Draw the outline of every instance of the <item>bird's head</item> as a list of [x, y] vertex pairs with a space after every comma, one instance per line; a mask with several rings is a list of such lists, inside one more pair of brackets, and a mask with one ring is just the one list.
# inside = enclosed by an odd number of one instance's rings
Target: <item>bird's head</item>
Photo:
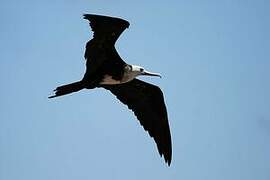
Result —
[[149, 76], [157, 76], [161, 78], [161, 75], [159, 73], [155, 73], [147, 71], [142, 67], [141, 66], [133, 65], [129, 65], [127, 68], [130, 74], [132, 74], [134, 77], [142, 75]]

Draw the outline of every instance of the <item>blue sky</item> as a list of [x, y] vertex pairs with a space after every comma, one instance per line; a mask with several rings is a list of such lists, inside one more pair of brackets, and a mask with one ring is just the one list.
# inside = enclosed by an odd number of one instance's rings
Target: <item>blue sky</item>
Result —
[[[270, 73], [270, 44], [269, 1], [264, 0], [250, 1], [252, 0], [204, 1], [195, 0], [185, 1], [130, 1], [80, 0], [76, 1], [62, 0], [50, 2], [37, 0], [20, 1], [10, 0], [0, 0], [0, 7], [0, 50], [0, 79], [1, 83], [0, 98], [0, 179], [6, 180], [89, 179], [141, 179], [230, 180], [270, 180], [270, 174], [270, 85], [269, 81]], [[122, 17], [130, 22], [130, 28], [125, 31], [116, 44], [119, 53], [126, 62], [143, 66], [148, 70], [161, 73], [164, 78], [139, 78], [160, 86], [164, 92], [168, 109], [173, 145], [173, 158], [171, 167], [167, 167], [163, 160], [159, 156], [154, 142], [142, 128], [133, 113], [108, 92], [102, 89], [88, 90], [52, 100], [47, 98], [56, 86], [78, 80], [83, 76], [85, 63], [83, 56], [85, 43], [93, 36], [86, 21], [82, 19], [82, 13], [94, 13]]]

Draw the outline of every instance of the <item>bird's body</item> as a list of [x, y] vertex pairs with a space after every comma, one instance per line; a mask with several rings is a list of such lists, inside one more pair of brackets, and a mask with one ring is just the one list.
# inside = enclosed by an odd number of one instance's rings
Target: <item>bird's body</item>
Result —
[[124, 73], [124, 68], [126, 64], [120, 57], [117, 52], [114, 46], [110, 47], [111, 46], [107, 47], [106, 43], [101, 43], [97, 41], [90, 40], [86, 45], [86, 50], [85, 54], [86, 62], [86, 71], [83, 80], [86, 81], [96, 81], [96, 83], [100, 83], [108, 76], [111, 76], [114, 80], [119, 81], [121, 80]]
[[159, 87], [136, 79], [137, 76], [141, 75], [160, 76], [159, 74], [147, 72], [142, 67], [125, 63], [118, 54], [114, 46], [117, 39], [124, 30], [129, 27], [129, 23], [123, 19], [105, 16], [87, 14], [83, 17], [90, 21], [90, 25], [94, 33], [94, 38], [87, 42], [85, 54], [84, 56], [86, 60], [86, 71], [84, 76], [81, 81], [57, 87], [55, 90], [55, 95], [48, 97], [52, 98], [78, 91], [85, 88], [90, 89], [101, 87], [111, 91], [120, 101], [128, 106], [134, 112], [144, 129], [148, 131], [151, 137], [153, 137], [157, 145], [159, 153], [164, 156], [166, 162], [170, 165], [172, 152], [171, 145], [171, 138], [166, 107], [164, 101], [163, 94]]

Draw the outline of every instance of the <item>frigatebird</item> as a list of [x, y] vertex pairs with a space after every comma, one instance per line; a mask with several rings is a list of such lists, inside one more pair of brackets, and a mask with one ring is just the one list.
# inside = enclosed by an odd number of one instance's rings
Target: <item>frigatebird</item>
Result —
[[161, 77], [160, 74], [146, 71], [143, 67], [128, 64], [123, 61], [117, 52], [115, 45], [116, 41], [124, 30], [129, 27], [129, 22], [120, 18], [98, 15], [88, 14], [84, 14], [84, 19], [88, 20], [93, 33], [93, 38], [87, 42], [84, 56], [86, 60], [86, 71], [83, 78], [79, 81], [69, 84], [60, 86], [55, 89], [55, 94], [48, 98], [53, 98], [75, 92], [84, 89], [104, 88], [108, 90], [118, 98], [121, 102], [125, 104], [133, 111], [140, 123], [153, 139], [156, 143], [159, 154], [164, 157], [166, 163], [170, 166], [172, 155], [172, 145], [167, 112], [162, 91], [158, 86], [142, 81], [136, 78], [138, 75], [155, 76]]

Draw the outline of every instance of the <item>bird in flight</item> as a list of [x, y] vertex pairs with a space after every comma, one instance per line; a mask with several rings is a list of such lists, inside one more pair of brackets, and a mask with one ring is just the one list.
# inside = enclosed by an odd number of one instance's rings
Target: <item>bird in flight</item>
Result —
[[172, 157], [172, 144], [167, 112], [162, 91], [159, 87], [135, 78], [140, 75], [151, 76], [156, 76], [161, 77], [160, 74], [146, 71], [143, 67], [127, 64], [122, 60], [115, 47], [116, 41], [124, 30], [129, 27], [129, 22], [120, 18], [89, 14], [84, 14], [84, 19], [87, 19], [93, 32], [93, 38], [87, 42], [84, 56], [86, 60], [86, 71], [82, 79], [79, 81], [57, 87], [54, 91], [54, 94], [48, 98], [53, 98], [75, 92], [85, 89], [104, 88], [108, 90], [117, 97], [120, 101], [128, 106], [128, 108], [132, 110], [143, 127], [155, 141], [159, 154], [164, 157], [166, 163], [170, 165]]

